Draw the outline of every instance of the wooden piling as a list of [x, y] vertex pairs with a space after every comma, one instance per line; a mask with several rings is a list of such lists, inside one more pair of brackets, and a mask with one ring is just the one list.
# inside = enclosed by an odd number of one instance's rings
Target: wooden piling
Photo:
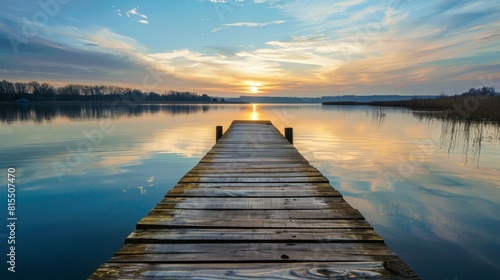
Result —
[[139, 221], [134, 231], [129, 235], [124, 244], [109, 261], [98, 268], [88, 279], [300, 279], [340, 279], [353, 278], [402, 279], [418, 279], [417, 275], [388, 247], [359, 211], [350, 206], [321, 173], [309, 163], [269, 121], [234, 121], [228, 130], [194, 168], [189, 171], [152, 211]]
[[285, 137], [292, 145], [293, 143], [293, 128], [287, 127], [289, 128], [285, 128]]
[[223, 127], [221, 126], [216, 126], [216, 142], [219, 141], [223, 134]]

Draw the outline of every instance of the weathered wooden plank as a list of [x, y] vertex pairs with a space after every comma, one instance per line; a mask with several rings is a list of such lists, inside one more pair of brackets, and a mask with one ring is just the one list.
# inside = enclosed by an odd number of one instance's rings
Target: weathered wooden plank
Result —
[[272, 126], [272, 122], [268, 120], [233, 120], [231, 124], [235, 126], [244, 124], [245, 125], [251, 125], [264, 124]]
[[208, 202], [204, 203], [191, 202], [187, 201], [178, 203], [172, 202], [164, 202], [158, 204], [155, 208], [164, 209], [200, 209], [223, 210], [312, 210], [325, 209], [348, 208], [352, 207], [347, 203], [323, 203], [316, 205], [311, 205], [307, 203], [291, 204], [280, 204], [276, 205], [271, 202], [263, 202], [256, 204], [233, 203], [229, 202], [225, 203], [212, 203]]
[[[178, 202], [164, 201], [166, 202], [161, 202], [155, 207], [165, 209], [190, 209], [235, 210], [301, 210], [333, 209], [342, 208], [353, 208], [347, 203], [334, 203], [320, 202], [314, 205], [306, 202], [304, 203], [287, 203], [275, 204], [271, 201], [266, 201], [256, 202], [252, 204], [241, 202], [227, 202], [221, 203], [220, 201], [210, 202], [196, 202], [186, 201]], [[275, 197], [233, 197], [236, 198], [257, 198], [262, 199], [273, 198]], [[226, 197], [213, 197], [216, 198], [228, 198]], [[188, 197], [192, 199], [197, 197]], [[206, 198], [211, 198], [207, 196]]]
[[280, 182], [276, 183], [264, 182], [238, 183], [204, 183], [200, 182], [194, 183], [179, 183], [174, 187], [181, 187], [214, 188], [218, 188], [222, 189], [230, 187], [239, 188], [241, 189], [244, 188], [251, 190], [255, 188], [280, 188], [284, 191], [295, 188], [296, 189], [303, 189], [305, 190], [314, 188], [321, 189], [333, 189], [329, 183], [315, 182], [306, 182], [302, 183]]
[[279, 168], [255, 168], [251, 169], [245, 168], [241, 168], [237, 169], [233, 168], [223, 169], [218, 169], [209, 167], [203, 168], [196, 166], [188, 172], [190, 173], [218, 174], [223, 173], [256, 173], [265, 175], [267, 173], [276, 173], [299, 172], [320, 172], [316, 168], [312, 167], [301, 167]]
[[183, 262], [264, 262], [268, 261], [275, 262], [328, 261], [332, 262], [353, 261], [382, 261], [396, 256], [384, 243], [368, 243], [364, 244], [358, 243], [201, 243], [191, 244], [187, 243], [183, 244], [151, 244], [131, 243], [123, 245], [111, 260], [111, 262], [151, 262], [160, 263]]
[[271, 124], [273, 123], [265, 123], [268, 125], [264, 125], [264, 126], [259, 123], [248, 122], [246, 123], [232, 123], [228, 130], [234, 130], [241, 129], [241, 128], [246, 130], [247, 129], [277, 129]]
[[135, 230], [127, 238], [127, 243], [177, 243], [181, 242], [190, 243], [233, 242], [286, 242], [315, 242], [322, 243], [363, 242], [383, 242], [383, 239], [372, 229], [282, 229], [278, 228], [274, 229], [263, 228], [249, 229], [215, 228], [187, 228], [181, 229], [174, 228], [170, 229], [157, 229]]
[[255, 145], [253, 146], [260, 145], [290, 145], [290, 144], [286, 139], [273, 141], [261, 139], [253, 139], [241, 140], [229, 141], [224, 139], [224, 137], [219, 140], [219, 145]]
[[[143, 254], [134, 254], [129, 251], [123, 251], [123, 254], [116, 254], [108, 261], [118, 263], [178, 263], [197, 263], [201, 266], [208, 262], [241, 263], [249, 262], [253, 263], [258, 262], [274, 262], [278, 267], [280, 263], [287, 262], [359, 262], [384, 261], [392, 259], [386, 255], [390, 251], [379, 252], [380, 256], [370, 254], [370, 251], [361, 249], [354, 251], [350, 251], [330, 253], [326, 252], [331, 248], [326, 248], [321, 251], [323, 255], [314, 252], [306, 251], [287, 251], [277, 252], [273, 250], [265, 251], [254, 251], [250, 249], [241, 251], [227, 251], [222, 254], [220, 258], [215, 258], [216, 252], [184, 252], [163, 254], [157, 253], [149, 253], [150, 247], [139, 248], [148, 252]], [[300, 256], [290, 261], [289, 255]], [[326, 258], [326, 256], [334, 256], [330, 258]], [[178, 244], [182, 246], [187, 244]]]
[[246, 132], [253, 131], [259, 131], [263, 130], [270, 131], [276, 131], [277, 129], [272, 125], [249, 124], [242, 124], [244, 125], [237, 124], [233, 124], [228, 128], [227, 132], [242, 131]]
[[222, 148], [239, 148], [244, 147], [251, 148], [249, 147], [255, 148], [267, 146], [272, 146], [276, 148], [287, 148], [294, 149], [293, 146], [286, 146], [292, 144], [288, 143], [286, 139], [282, 141], [279, 141], [270, 142], [266, 141], [259, 141], [255, 140], [251, 141], [225, 141], [219, 140], [219, 142], [213, 147]]
[[185, 209], [160, 209], [156, 208], [149, 212], [148, 216], [152, 217], [159, 216], [163, 217], [170, 216], [172, 217], [189, 219], [194, 218], [203, 218], [212, 219], [216, 218], [237, 219], [298, 219], [321, 220], [348, 219], [364, 219], [364, 218], [359, 211], [353, 208], [322, 209], [312, 210], [298, 210], [294, 209], [290, 210], [241, 210], [237, 211], [229, 210]]
[[102, 265], [89, 279], [93, 280], [102, 279], [203, 279], [211, 280], [230, 279], [236, 280], [243, 279], [299, 280], [306, 279], [314, 280], [335, 279], [418, 279], [416, 275], [408, 268], [405, 265], [406, 270], [399, 270], [407, 274], [396, 274], [385, 267], [396, 266], [389, 262], [377, 261], [379, 262], [324, 262], [278, 263], [204, 263], [203, 265], [197, 264], [155, 264], [129, 263], [125, 265], [122, 263], [107, 263]]
[[279, 136], [277, 129], [271, 126], [262, 126], [258, 125], [256, 126], [248, 125], [245, 125], [241, 126], [232, 126], [226, 131], [235, 135], [231, 135], [231, 137], [235, 137], [239, 136], [243, 134], [256, 134], [264, 132], [268, 132], [272, 133], [272, 136], [277, 137]]
[[242, 135], [249, 136], [260, 137], [263, 135], [269, 136], [268, 140], [269, 139], [280, 139], [284, 138], [278, 130], [270, 127], [256, 126], [257, 127], [246, 126], [242, 126], [240, 127], [230, 127], [225, 134], [227, 136], [231, 136], [226, 138], [230, 139], [230, 140], [241, 137]]
[[[285, 139], [283, 136], [272, 130], [265, 130], [267, 129], [262, 130], [258, 130], [248, 131], [248, 132], [241, 130], [240, 131], [236, 130], [230, 130], [226, 133], [226, 137], [223, 136], [219, 141], [227, 142], [252, 141], [270, 142], [274, 142], [285, 143], [285, 142], [281, 141]], [[229, 134], [234, 134], [230, 136], [232, 137], [228, 137]]]
[[347, 202], [341, 197], [277, 197], [263, 198], [241, 198], [237, 197], [231, 198], [191, 197], [187, 198], [177, 197], [164, 197], [160, 203], [179, 203], [183, 202], [190, 203], [207, 203], [207, 202], [219, 204], [224, 204], [229, 202], [239, 204], [253, 204], [257, 203], [274, 204], [282, 205], [285, 204], [316, 204], [325, 203], [323, 204], [331, 203], [338, 204]]
[[252, 124], [249, 123], [245, 124], [233, 124], [228, 128], [228, 132], [235, 131], [243, 131], [248, 132], [246, 131], [251, 131], [255, 130], [256, 131], [265, 130], [269, 130], [273, 131], [278, 130], [272, 125], [268, 125]]
[[239, 158], [217, 158], [205, 157], [200, 160], [200, 162], [205, 163], [257, 163], [255, 162], [262, 163], [271, 163], [275, 162], [282, 163], [307, 163], [306, 159], [298, 157], [253, 157], [249, 158], [243, 157]]
[[325, 197], [336, 196], [341, 197], [340, 193], [332, 188], [328, 183], [247, 183], [243, 184], [239, 183], [179, 183], [167, 193], [166, 196], [189, 197], [193, 196], [214, 197], [220, 196], [223, 197], [316, 197], [320, 196]]
[[256, 139], [270, 141], [277, 141], [285, 139], [277, 130], [257, 127], [253, 129], [250, 126], [245, 128], [231, 128], [225, 133], [221, 139], [225, 139], [229, 141], [248, 140]]
[[249, 228], [253, 229], [258, 228], [281, 228], [298, 229], [303, 228], [332, 229], [370, 229], [372, 228], [365, 220], [318, 220], [296, 219], [236, 219], [228, 220], [223, 218], [214, 218], [210, 219], [206, 218], [195, 219], [193, 218], [188, 220], [184, 219], [178, 219], [174, 217], [166, 216], [146, 216], [138, 222], [136, 229], [155, 228], [177, 228], [181, 227], [198, 228]]
[[254, 144], [250, 145], [243, 143], [235, 143], [231, 144], [231, 143], [227, 141], [219, 143], [219, 142], [215, 145], [207, 152], [208, 154], [219, 153], [229, 153], [234, 152], [236, 153], [242, 151], [270, 151], [278, 153], [292, 153], [294, 154], [299, 153], [294, 147], [289, 144], [279, 143], [281, 144], [269, 145], [262, 144], [260, 145]]
[[223, 173], [212, 173], [209, 171], [205, 172], [189, 172], [185, 174], [185, 177], [201, 177], [208, 178], [212, 177], [223, 178], [229, 178], [233, 177], [240, 178], [250, 178], [248, 177], [257, 178], [267, 178], [271, 177], [282, 178], [287, 177], [285, 178], [298, 177], [323, 177], [322, 173], [316, 171], [310, 172], [285, 172], [279, 173], [277, 172], [273, 173], [269, 172], [265, 173], [252, 173], [248, 172], [236, 173], [231, 172]]
[[297, 159], [302, 161], [303, 157], [301, 155], [297, 155], [292, 153], [281, 153], [263, 152], [247, 151], [249, 152], [239, 151], [241, 152], [227, 153], [207, 153], [202, 159], [212, 159], [227, 158], [232, 159], [241, 158], [245, 159], [250, 158], [262, 158], [269, 157], [270, 155], [274, 158], [280, 159], [293, 160]]
[[236, 135], [230, 135], [233, 137], [238, 136], [242, 134], [256, 134], [262, 132], [272, 132], [273, 134], [271, 135], [276, 136], [278, 135], [277, 131], [274, 127], [270, 126], [264, 126], [256, 125], [258, 126], [248, 125], [245, 125], [241, 126], [232, 126], [227, 130], [226, 134], [231, 133]]
[[241, 131], [247, 132], [249, 131], [253, 131], [268, 130], [273, 131], [277, 130], [273, 125], [269, 125], [265, 126], [257, 124], [246, 124], [242, 125], [238, 124], [233, 124], [228, 128], [228, 132]]
[[298, 196], [307, 197], [316, 197], [320, 196], [325, 197], [341, 197], [340, 193], [330, 188], [319, 189], [315, 188], [307, 189], [299, 189], [295, 187], [284, 189], [280, 187], [256, 187], [246, 186], [251, 189], [245, 189], [245, 187], [227, 187], [222, 189], [219, 187], [212, 188], [204, 187], [183, 187], [179, 185], [167, 193], [166, 196], [187, 197], [197, 196], [208, 197], [300, 197]]
[[230, 163], [216, 162], [199, 162], [195, 168], [200, 168], [209, 167], [215, 169], [222, 168], [226, 169], [233, 168], [237, 169], [240, 168], [306, 168], [312, 166], [307, 162], [259, 162], [253, 161], [255, 162], [234, 162]]
[[315, 182], [320, 183], [324, 183], [329, 182], [327, 178], [323, 176], [319, 177], [256, 177], [235, 177], [225, 176], [223, 177], [184, 177], [178, 182], [185, 183], [241, 183], [299, 183], [303, 182], [308, 183]]
[[266, 156], [266, 152], [268, 156], [269, 154], [276, 155], [283, 155], [302, 156], [296, 150], [292, 149], [258, 149], [251, 147], [253, 148], [237, 148], [233, 149], [225, 148], [220, 149], [220, 148], [215, 149], [215, 148], [208, 151], [206, 155], [232, 155], [239, 156], [243, 153], [252, 153]]
[[[266, 242], [262, 243], [255, 242], [253, 243], [224, 243], [220, 244], [216, 243], [188, 243], [184, 244], [168, 243], [126, 243], [121, 249], [117, 251], [117, 254], [137, 254], [141, 255], [145, 252], [153, 254], [198, 253], [213, 257], [212, 261], [225, 260], [229, 257], [227, 253], [233, 251], [237, 252], [248, 251], [252, 251], [259, 255], [265, 252], [271, 252], [270, 256], [256, 259], [255, 256], [247, 257], [245, 254], [239, 255], [240, 260], [249, 261], [261, 261], [269, 259], [279, 261], [284, 260], [276, 253], [289, 252], [297, 253], [304, 252], [310, 254], [319, 261], [343, 261], [337, 259], [325, 250], [339, 252], [354, 253], [367, 256], [396, 256], [385, 244], [380, 242], [363, 244], [361, 243], [346, 243], [318, 242], [304, 243], [298, 242], [270, 243]], [[308, 261], [310, 256], [304, 256], [300, 254], [290, 255], [287, 260], [294, 261], [301, 260]], [[188, 261], [196, 261], [196, 259], [192, 259]], [[279, 257], [275, 258], [276, 254]]]
[[298, 209], [309, 210], [324, 209], [353, 208], [341, 197], [173, 197], [167, 196], [155, 207], [159, 208], [192, 209], [238, 209], [242, 210], [246, 209], [261, 210], [287, 210]]
[[234, 134], [229, 137], [225, 137], [229, 140], [235, 141], [233, 140], [236, 139], [247, 139], [243, 137], [252, 138], [259, 138], [267, 140], [279, 140], [283, 138], [283, 136], [279, 134], [276, 130], [272, 129], [262, 128], [257, 128], [251, 129], [253, 128], [232, 128], [228, 130], [226, 134]]
[[219, 143], [213, 146], [207, 153], [231, 153], [243, 151], [257, 151], [282, 152], [286, 152], [299, 153], [294, 147], [289, 144], [287, 145], [250, 145], [238, 144], [232, 145], [226, 142], [227, 143]]
[[[228, 155], [221, 154], [217, 155], [213, 154], [210, 155], [208, 154], [201, 159], [204, 162], [208, 160], [215, 160], [215, 162], [222, 162], [226, 161], [231, 162], [248, 162], [253, 160], [264, 161], [278, 162], [282, 161], [303, 162], [306, 160], [300, 156], [296, 156], [284, 155], [282, 156], [278, 155], [274, 155], [267, 153], [258, 154], [252, 153], [241, 153], [241, 155], [234, 155], [226, 154]], [[273, 160], [268, 160], [271, 159]]]

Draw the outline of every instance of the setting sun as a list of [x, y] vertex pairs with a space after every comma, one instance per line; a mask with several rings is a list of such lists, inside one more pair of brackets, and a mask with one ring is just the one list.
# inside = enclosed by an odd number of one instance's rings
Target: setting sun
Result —
[[260, 89], [263, 85], [263, 84], [258, 82], [252, 81], [247, 81], [246, 84], [248, 85], [248, 89], [250, 93], [255, 94], [262, 92], [260, 90]]

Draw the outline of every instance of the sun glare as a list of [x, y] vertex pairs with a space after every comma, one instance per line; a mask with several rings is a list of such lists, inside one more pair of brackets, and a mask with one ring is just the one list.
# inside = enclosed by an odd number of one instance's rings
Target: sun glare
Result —
[[264, 85], [258, 82], [250, 81], [246, 81], [245, 83], [247, 84], [248, 88], [248, 92], [252, 93], [253, 94], [257, 94], [261, 92], [260, 89]]

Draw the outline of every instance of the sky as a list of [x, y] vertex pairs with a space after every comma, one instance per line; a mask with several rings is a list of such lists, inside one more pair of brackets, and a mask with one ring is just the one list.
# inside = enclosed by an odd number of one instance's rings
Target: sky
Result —
[[126, 86], [160, 93], [170, 90], [190, 91], [223, 97], [255, 94], [271, 96], [306, 96], [310, 97], [351, 94], [361, 95], [384, 94], [416, 95], [461, 93], [473, 87], [491, 86], [500, 91], [500, 2], [496, 0], [465, 1], [461, 0], [392, 0], [388, 1], [352, 0], [172, 0], [164, 1], [118, 0], [60, 0], [14, 1], [0, 0], [0, 78], [12, 81], [38, 81], [60, 86], [70, 83]]

